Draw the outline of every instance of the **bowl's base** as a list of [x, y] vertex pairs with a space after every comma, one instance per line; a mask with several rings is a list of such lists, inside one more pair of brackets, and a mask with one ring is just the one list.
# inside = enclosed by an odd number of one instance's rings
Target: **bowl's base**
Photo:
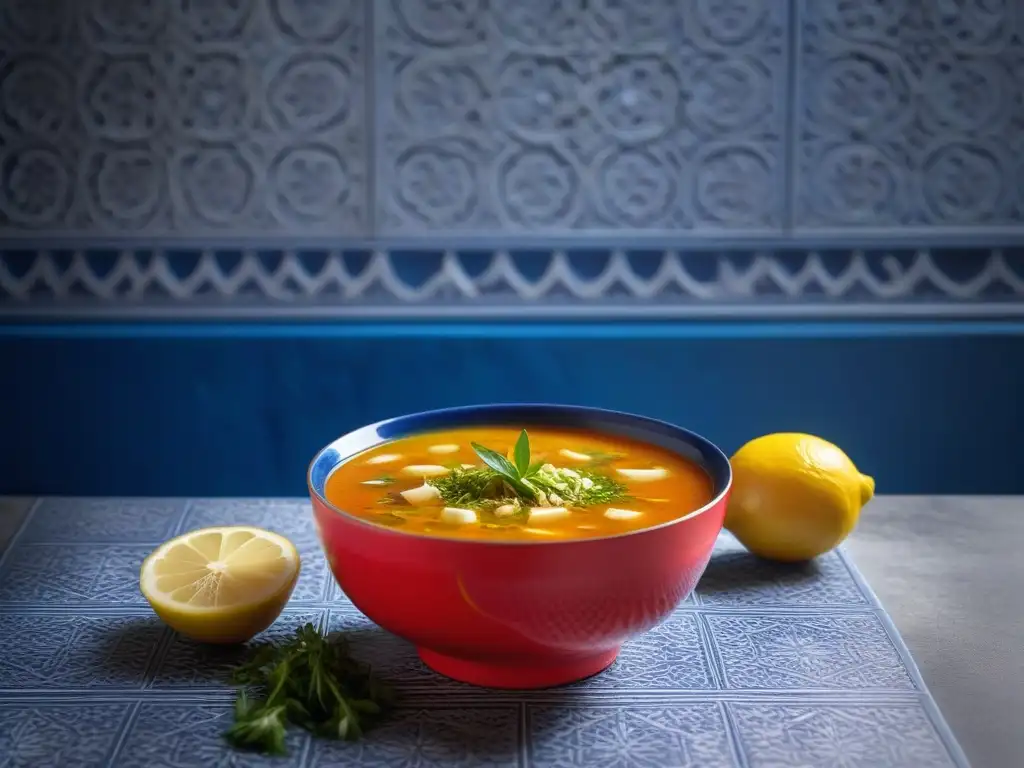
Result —
[[579, 681], [603, 671], [614, 662], [619, 652], [619, 647], [594, 656], [561, 659], [547, 663], [519, 663], [503, 664], [462, 659], [419, 648], [418, 653], [422, 661], [434, 671], [448, 678], [482, 687], [505, 689], [536, 689], [553, 687]]

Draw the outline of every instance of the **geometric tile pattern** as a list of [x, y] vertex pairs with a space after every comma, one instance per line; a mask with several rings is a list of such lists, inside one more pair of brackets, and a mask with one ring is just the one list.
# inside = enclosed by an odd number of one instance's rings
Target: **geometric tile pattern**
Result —
[[[0, 754], [12, 765], [151, 767], [236, 766], [497, 766], [571, 768], [691, 766], [695, 768], [841, 765], [862, 768], [964, 768], [967, 764], [890, 622], [843, 552], [831, 553], [812, 565], [787, 568], [748, 556], [727, 533], [722, 536], [698, 590], [661, 625], [627, 644], [611, 669], [580, 683], [551, 691], [491, 692], [441, 678], [422, 666], [412, 646], [371, 624], [335, 587], [317, 545], [308, 502], [300, 500], [60, 499], [38, 500], [0, 559]], [[225, 673], [239, 658], [239, 649], [198, 646], [168, 630], [137, 598], [137, 571], [143, 557], [165, 536], [203, 525], [243, 523], [263, 525], [290, 537], [302, 552], [306, 580], [270, 633], [283, 633], [306, 621], [348, 633], [353, 654], [371, 664], [399, 690], [399, 709], [361, 742], [336, 744], [293, 733], [289, 758], [274, 761], [229, 751], [220, 736], [231, 716], [232, 695]]]
[[680, 317], [881, 316], [1001, 316], [1024, 313], [1024, 248], [782, 249], [681, 250], [676, 248], [609, 247], [607, 243], [593, 247], [513, 247], [404, 249], [375, 247], [346, 249], [262, 250], [229, 248], [129, 249], [119, 251], [63, 249], [42, 252], [0, 249], [0, 314], [15, 317], [47, 316], [186, 317], [430, 317], [515, 315], [523, 308], [559, 315]]
[[1024, 22], [1014, 2], [892, 0], [865, 8], [848, 0], [540, 0], [439, 2], [435, 0], [237, 0], [201, 3], [112, 0], [7, 0], [0, 9], [0, 237], [58, 236], [80, 240], [227, 239], [238, 242], [457, 236], [674, 238], [689, 245], [725, 236], [751, 239], [837, 233], [851, 238], [1018, 234], [1024, 222], [1024, 105], [1018, 85], [1024, 75]]

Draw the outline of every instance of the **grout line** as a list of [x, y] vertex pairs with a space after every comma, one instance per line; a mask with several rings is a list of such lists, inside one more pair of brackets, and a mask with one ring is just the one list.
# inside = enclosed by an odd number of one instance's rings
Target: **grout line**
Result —
[[519, 768], [528, 768], [530, 765], [530, 752], [531, 742], [529, 729], [530, 719], [528, 711], [528, 706], [526, 702], [520, 702], [518, 708], [518, 727], [517, 731], [518, 745], [518, 760]]
[[113, 744], [108, 757], [109, 765], [115, 765], [118, 756], [126, 741], [131, 730], [134, 726], [144, 702], [140, 700], [134, 702], [127, 715]]
[[796, 227], [797, 190], [798, 188], [797, 177], [799, 165], [797, 153], [799, 142], [795, 132], [800, 122], [798, 118], [800, 104], [798, 83], [801, 58], [802, 42], [800, 34], [801, 0], [787, 0], [786, 71], [785, 94], [786, 112], [784, 120], [784, 197], [783, 234], [791, 238]]
[[379, 227], [378, 216], [378, 182], [381, 172], [377, 131], [379, 123], [377, 89], [376, 67], [377, 17], [375, 0], [370, 0], [365, 3], [364, 20], [364, 91], [363, 96], [365, 151], [365, 220], [366, 234], [373, 238], [377, 236]]
[[735, 763], [738, 768], [748, 768], [748, 761], [740, 740], [740, 731], [733, 712], [726, 701], [717, 701], [725, 727], [725, 732]]
[[718, 652], [717, 642], [713, 636], [710, 627], [703, 618], [701, 613], [697, 612], [694, 616], [697, 632], [701, 647], [702, 654], [706, 659], [710, 676], [717, 689], [726, 689], [726, 676], [724, 664]]

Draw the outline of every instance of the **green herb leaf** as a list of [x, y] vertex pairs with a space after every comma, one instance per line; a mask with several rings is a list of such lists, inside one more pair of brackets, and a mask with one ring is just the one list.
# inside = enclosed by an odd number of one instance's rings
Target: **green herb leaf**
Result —
[[527, 431], [523, 428], [515, 445], [513, 454], [517, 471], [519, 477], [525, 477], [529, 470], [530, 464], [530, 445]]
[[542, 461], [538, 461], [529, 465], [528, 469], [522, 476], [524, 479], [532, 476], [536, 474], [541, 468], [545, 463]]
[[234, 747], [278, 755], [286, 754], [287, 727], [289, 723], [315, 734], [332, 738], [355, 739], [360, 737], [368, 724], [385, 710], [390, 701], [390, 691], [371, 675], [369, 668], [350, 658], [344, 637], [339, 635], [325, 637], [311, 624], [306, 624], [284, 643], [264, 643], [256, 648], [249, 661], [234, 671], [232, 681], [255, 690], [241, 689], [235, 704], [235, 721], [225, 736]]
[[472, 441], [471, 446], [484, 463], [496, 472], [508, 478], [515, 480], [519, 480], [519, 473], [516, 467], [504, 456], [499, 453]]

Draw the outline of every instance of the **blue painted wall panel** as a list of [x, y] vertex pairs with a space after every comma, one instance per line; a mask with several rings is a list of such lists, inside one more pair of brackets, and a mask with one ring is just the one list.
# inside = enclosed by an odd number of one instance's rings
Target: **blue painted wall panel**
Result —
[[303, 494], [305, 464], [318, 447], [343, 431], [380, 418], [420, 409], [493, 401], [561, 401], [629, 410], [677, 422], [707, 435], [730, 452], [751, 436], [777, 430], [806, 430], [837, 441], [877, 483], [882, 493], [1024, 493], [1019, 447], [1024, 417], [1016, 408], [1024, 388], [1024, 334], [982, 331], [963, 336], [963, 326], [920, 332], [913, 327], [824, 326], [618, 325], [599, 326], [420, 326], [162, 327], [95, 332], [48, 333], [29, 338], [9, 327], [0, 338], [0, 436], [0, 493], [231, 495]]

